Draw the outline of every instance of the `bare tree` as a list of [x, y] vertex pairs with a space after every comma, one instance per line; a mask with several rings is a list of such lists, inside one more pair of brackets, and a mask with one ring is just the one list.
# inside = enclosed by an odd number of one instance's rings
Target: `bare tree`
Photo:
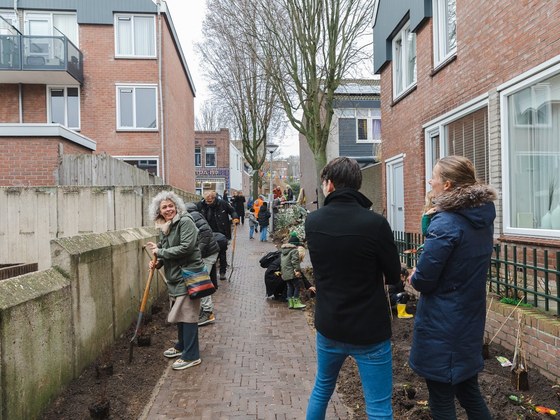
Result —
[[206, 100], [203, 104], [199, 111], [198, 115], [195, 120], [195, 126], [197, 131], [218, 131], [222, 128], [227, 128], [230, 124], [228, 117], [224, 112], [218, 101]]
[[[206, 75], [210, 82], [209, 88], [215, 101], [221, 101], [223, 113], [230, 117], [242, 142], [244, 157], [255, 171], [253, 177], [253, 194], [258, 193], [259, 171], [266, 159], [266, 144], [270, 135], [282, 127], [282, 114], [270, 79], [266, 77], [264, 69], [259, 64], [263, 59], [259, 55], [261, 51], [255, 38], [247, 35], [256, 32], [257, 18], [256, 9], [251, 0], [208, 0], [208, 11], [203, 26], [204, 41], [196, 46], [207, 67]], [[242, 25], [250, 30], [241, 32]]]
[[343, 78], [354, 68], [370, 56], [372, 38], [367, 42], [363, 41], [364, 36], [371, 29], [374, 0], [254, 0], [263, 24], [255, 26], [245, 26], [245, 30], [253, 34], [257, 39], [263, 58], [260, 62], [281, 103], [289, 121], [294, 128], [305, 137], [314, 156], [318, 174], [326, 163], [326, 149], [333, 113], [333, 101], [334, 93]]

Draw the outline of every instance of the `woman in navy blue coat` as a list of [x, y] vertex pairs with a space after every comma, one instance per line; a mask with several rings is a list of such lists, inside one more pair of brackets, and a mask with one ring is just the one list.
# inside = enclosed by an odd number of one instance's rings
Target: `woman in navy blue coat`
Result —
[[456, 419], [455, 406], [455, 396], [466, 411], [469, 419], [485, 420], [492, 418], [479, 390], [478, 373], [483, 370], [482, 348], [486, 314], [486, 279], [493, 247], [493, 224], [495, 217], [495, 208], [493, 202], [498, 196], [494, 189], [477, 181], [473, 164], [466, 158], [459, 156], [449, 156], [439, 160], [434, 168], [430, 185], [435, 196], [434, 203], [437, 208], [429, 226], [423, 251], [416, 268], [410, 278], [412, 286], [421, 293], [417, 308], [409, 366], [420, 376], [425, 378], [429, 392], [429, 404], [434, 420], [442, 419], [451, 420]]

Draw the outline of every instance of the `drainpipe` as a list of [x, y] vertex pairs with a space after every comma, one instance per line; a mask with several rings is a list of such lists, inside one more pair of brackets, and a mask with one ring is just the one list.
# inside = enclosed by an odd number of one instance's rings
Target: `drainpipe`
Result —
[[18, 97], [19, 104], [18, 102], [19, 118], [19, 123], [22, 124], [23, 122], [23, 94], [22, 85], [20, 82], [18, 85], [19, 92]]
[[159, 36], [158, 45], [158, 88], [160, 108], [160, 130], [161, 152], [162, 157], [161, 160], [161, 174], [165, 184], [167, 182], [167, 170], [166, 159], [164, 121], [163, 101], [162, 82], [162, 27], [161, 4], [161, 0], [157, 0], [158, 32], [158, 38]]
[[[20, 82], [18, 85], [18, 101], [19, 123], [22, 124], [23, 122], [23, 96], [22, 85]], [[16, 18], [19, 22], [18, 11], [18, 0], [14, 0], [13, 3], [13, 7]], [[19, 23], [18, 25], [18, 31], [19, 29]], [[20, 59], [22, 59], [21, 56]]]

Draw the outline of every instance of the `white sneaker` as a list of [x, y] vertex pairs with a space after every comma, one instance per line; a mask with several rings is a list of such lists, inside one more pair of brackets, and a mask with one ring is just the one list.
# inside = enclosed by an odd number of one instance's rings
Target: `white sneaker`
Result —
[[175, 349], [177, 348], [172, 347], [163, 352], [163, 355], [168, 358], [174, 358], [180, 356], [182, 353], [182, 351]]
[[201, 363], [201, 359], [200, 358], [195, 360], [190, 361], [181, 359], [176, 360], [172, 365], [172, 369], [177, 370], [181, 370], [189, 368], [197, 365]]

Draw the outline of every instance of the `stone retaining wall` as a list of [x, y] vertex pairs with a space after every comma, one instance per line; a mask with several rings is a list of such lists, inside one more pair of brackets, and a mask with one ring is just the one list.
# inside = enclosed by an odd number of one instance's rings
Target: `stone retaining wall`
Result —
[[[155, 240], [155, 228], [134, 228], [117, 231], [51, 240], [52, 268], [0, 281], [0, 420], [35, 418], [64, 387], [98, 357], [106, 346], [110, 345], [131, 326], [137, 315], [148, 273], [149, 255], [142, 249], [145, 242]], [[157, 272], [152, 283], [148, 311], [154, 299], [167, 291], [163, 279]]]

